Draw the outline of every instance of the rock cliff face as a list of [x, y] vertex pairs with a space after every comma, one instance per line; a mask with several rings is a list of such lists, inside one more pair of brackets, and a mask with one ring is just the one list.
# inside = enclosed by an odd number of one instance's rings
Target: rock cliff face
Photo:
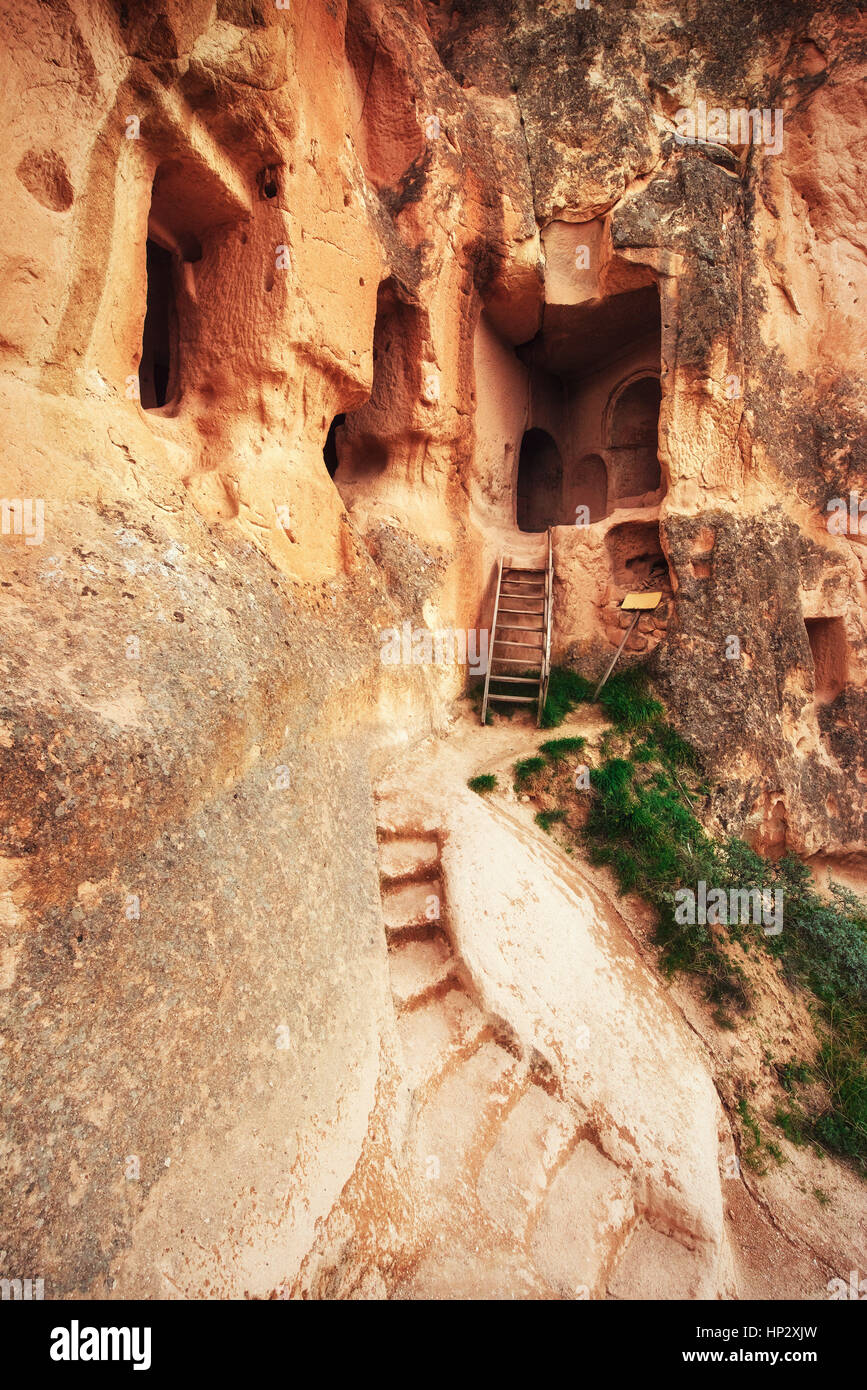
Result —
[[[13, 1276], [43, 1275], [51, 1296], [421, 1295], [504, 1291], [521, 1296], [711, 1296], [739, 1291], [718, 1170], [731, 1140], [698, 1048], [602, 906], [535, 860], [510, 883], [518, 919], [483, 872], [486, 833], [504, 865], [523, 843], [513, 826], [481, 825], [444, 771], [430, 805], [417, 749], [398, 798], [393, 767], [400, 752], [448, 729], [467, 665], [381, 659], [385, 633], [486, 629], [497, 556], [533, 563], [554, 528], [554, 659], [600, 674], [620, 640], [619, 600], [651, 581], [665, 601], [631, 636], [626, 659], [649, 661], [679, 727], [708, 756], [723, 787], [722, 822], [763, 848], [834, 857], [864, 852], [867, 510], [863, 308], [867, 277], [863, 200], [867, 34], [858, 5], [685, 0], [578, 6], [570, 0], [285, 0], [21, 0], [0, 15], [5, 154], [0, 205], [0, 409], [4, 442], [0, 550], [0, 992], [4, 1191], [0, 1248]], [[490, 1260], [451, 1268], [433, 1256], [444, 1230], [416, 1139], [414, 1053], [399, 1024], [409, 1004], [430, 1006], [449, 970], [395, 993], [395, 930], [383, 931], [381, 845], [403, 835], [435, 843], [452, 906], [443, 945], [490, 1053], [490, 1115], [515, 1105], [550, 1161], [519, 1245], [508, 1245], [512, 1208], [493, 1204], [512, 1151], [493, 1127], [485, 1166], [475, 1137], [465, 1166]], [[585, 1067], [570, 1048], [595, 978], [592, 1026], [646, 1057], [636, 1091], [615, 1052]], [[563, 996], [556, 931], [531, 950], [534, 902], [575, 944], [575, 996]], [[598, 1212], [577, 1253], [559, 1240], [570, 1202]], [[639, 1279], [649, 1266], [674, 1272], [668, 1285]], [[510, 1092], [509, 1057], [530, 1068]]]

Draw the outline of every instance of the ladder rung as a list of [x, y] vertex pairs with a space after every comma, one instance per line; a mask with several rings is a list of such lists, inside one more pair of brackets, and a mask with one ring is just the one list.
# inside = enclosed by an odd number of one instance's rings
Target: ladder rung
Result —
[[489, 690], [488, 701], [494, 699], [509, 702], [535, 704], [538, 698], [536, 695], [528, 696], [516, 696], [504, 694], [499, 694]]
[[[504, 563], [504, 557], [500, 556], [498, 581], [482, 712], [482, 723], [486, 722], [486, 714], [489, 703], [510, 703], [538, 706], [537, 724], [541, 721], [546, 669], [545, 642], [550, 640], [551, 613], [550, 590], [552, 573], [551, 536], [548, 532], [548, 564], [538, 568], [526, 568]], [[528, 686], [532, 694], [504, 694], [497, 688], [502, 684]], [[497, 664], [523, 668], [521, 674], [508, 675], [494, 669]], [[499, 656], [498, 648], [521, 650], [521, 657]], [[514, 635], [510, 638], [499, 637], [497, 633], [507, 631]], [[533, 620], [531, 624], [516, 622], [518, 618]], [[515, 633], [527, 633], [525, 637], [514, 640]], [[521, 606], [511, 606], [516, 600]]]

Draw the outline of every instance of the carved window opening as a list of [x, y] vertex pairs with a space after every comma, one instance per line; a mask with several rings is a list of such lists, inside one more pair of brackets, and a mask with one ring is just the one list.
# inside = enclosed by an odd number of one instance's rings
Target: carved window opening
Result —
[[175, 259], [169, 251], [148, 237], [146, 249], [147, 279], [147, 305], [143, 331], [141, 360], [139, 367], [140, 400], [144, 409], [159, 409], [171, 402], [177, 394], [178, 380], [178, 350], [179, 334], [175, 284], [176, 274]]
[[848, 660], [845, 624], [842, 617], [820, 617], [804, 620], [813, 661], [815, 698], [818, 704], [830, 704], [841, 692], [846, 684], [848, 675]]
[[373, 371], [370, 395], [357, 409], [339, 413], [332, 422], [323, 449], [325, 465], [347, 507], [358, 501], [379, 497], [401, 476], [413, 444], [413, 428], [406, 425], [417, 413], [419, 402], [429, 383], [424, 368], [429, 352], [422, 312], [394, 277], [389, 277], [379, 285], [372, 346]]

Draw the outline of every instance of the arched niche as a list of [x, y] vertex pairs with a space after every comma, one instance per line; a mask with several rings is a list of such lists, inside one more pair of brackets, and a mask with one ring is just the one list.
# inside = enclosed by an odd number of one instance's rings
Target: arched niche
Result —
[[611, 397], [606, 415], [606, 440], [610, 466], [609, 489], [613, 498], [620, 503], [658, 492], [661, 486], [661, 472], [658, 454], [658, 427], [661, 393], [660, 379], [654, 374], [643, 374], [625, 383], [620, 384]]
[[523, 532], [539, 533], [560, 522], [562, 505], [563, 471], [559, 450], [552, 436], [542, 429], [532, 428], [524, 434], [519, 455], [516, 495], [516, 517], [518, 528]]

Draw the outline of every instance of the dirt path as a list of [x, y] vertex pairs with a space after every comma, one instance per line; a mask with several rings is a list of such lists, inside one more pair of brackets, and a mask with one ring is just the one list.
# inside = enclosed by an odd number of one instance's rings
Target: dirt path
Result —
[[[391, 1296], [411, 1298], [472, 1297], [506, 1298], [687, 1296], [693, 1271], [676, 1264], [683, 1248], [647, 1223], [630, 1171], [613, 1160], [588, 1129], [580, 1108], [541, 1057], [484, 1002], [452, 931], [441, 843], [449, 806], [466, 792], [467, 779], [488, 771], [498, 776], [498, 788], [487, 801], [486, 812], [547, 875], [584, 894], [611, 931], [628, 937], [656, 975], [647, 908], [635, 899], [619, 899], [611, 877], [578, 857], [570, 859], [533, 824], [534, 806], [513, 792], [511, 764], [535, 752], [546, 737], [583, 734], [591, 751], [607, 725], [598, 710], [586, 708], [553, 736], [520, 716], [482, 730], [469, 709], [459, 717], [448, 738], [429, 740], [388, 770], [377, 787], [382, 892], [395, 1010], [412, 1100], [408, 1148], [422, 1182], [425, 1236], [410, 1269]], [[781, 1220], [779, 1185], [771, 1203], [753, 1175], [723, 1184], [726, 1228], [741, 1297], [822, 1297], [826, 1279], [837, 1272], [833, 1256]], [[713, 1078], [721, 1061], [702, 1026], [701, 1005], [687, 993], [677, 1004], [700, 1049], [708, 1075]], [[651, 1294], [645, 1267], [656, 1260], [669, 1274]]]

